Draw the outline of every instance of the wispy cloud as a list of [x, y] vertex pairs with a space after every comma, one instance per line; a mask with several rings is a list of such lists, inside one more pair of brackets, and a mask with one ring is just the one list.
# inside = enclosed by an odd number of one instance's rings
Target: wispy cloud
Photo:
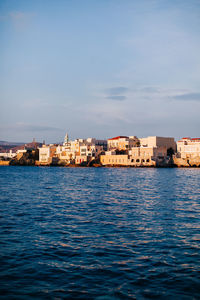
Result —
[[113, 95], [120, 95], [125, 93], [129, 90], [128, 89], [127, 87], [117, 86], [119, 87], [115, 87], [109, 88], [105, 90], [106, 94]]
[[146, 86], [142, 87], [139, 87], [131, 89], [130, 90], [129, 94], [129, 98], [136, 99], [142, 99], [149, 100], [154, 101], [152, 100], [161, 101], [170, 101], [174, 100], [185, 101], [200, 101], [200, 93], [198, 92], [187, 89], [181, 89], [167, 88], [151, 86]]
[[160, 91], [160, 89], [156, 87], [150, 86], [145, 86], [147, 87], [143, 87], [136, 90], [147, 93], [159, 93]]
[[118, 101], [122, 101], [126, 100], [127, 97], [125, 96], [119, 95], [116, 95], [112, 96], [107, 96], [106, 99], [114, 100]]
[[200, 93], [184, 93], [186, 94], [176, 95], [172, 98], [176, 100], [191, 101], [200, 101]]
[[164, 102], [173, 101], [200, 101], [200, 92], [189, 89], [177, 88], [169, 88], [158, 86], [150, 86], [127, 87], [119, 86], [108, 88], [103, 90], [103, 94], [98, 95], [107, 100], [111, 100], [121, 102], [126, 100], [129, 104], [133, 103], [138, 103], [142, 101], [154, 101], [159, 102], [166, 101]]
[[127, 93], [129, 89], [126, 87], [121, 86], [118, 86], [114, 87], [108, 88], [104, 90], [105, 95], [104, 98], [110, 100], [119, 101], [123, 101], [127, 99], [127, 97], [123, 94], [126, 94]]

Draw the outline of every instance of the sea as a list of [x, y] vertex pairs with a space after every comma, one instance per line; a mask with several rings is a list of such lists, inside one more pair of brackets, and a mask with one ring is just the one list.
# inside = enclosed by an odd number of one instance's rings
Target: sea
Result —
[[93, 299], [97, 300], [138, 299], [200, 299], [200, 168], [172, 168], [168, 169], [144, 168], [78, 168], [44, 167], [0, 166], [0, 299]]

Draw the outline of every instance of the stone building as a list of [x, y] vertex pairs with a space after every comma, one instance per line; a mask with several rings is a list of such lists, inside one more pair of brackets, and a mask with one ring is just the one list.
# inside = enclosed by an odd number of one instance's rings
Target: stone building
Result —
[[140, 146], [147, 147], [158, 147], [158, 148], [162, 147], [166, 147], [168, 151], [168, 149], [172, 148], [175, 153], [176, 151], [176, 143], [173, 137], [162, 137], [154, 136], [150, 136], [145, 138], [141, 138], [139, 139], [140, 143]]
[[183, 138], [177, 142], [177, 157], [184, 158], [194, 158], [199, 157], [200, 159], [200, 138], [193, 138], [185, 137], [187, 138]]
[[111, 149], [120, 150], [118, 151], [124, 150], [122, 151], [128, 150], [135, 146], [136, 146], [139, 141], [137, 137], [135, 136], [127, 137], [129, 136], [116, 136], [118, 137], [111, 138], [107, 140], [108, 146], [108, 150], [113, 150]]
[[183, 138], [177, 142], [177, 153], [174, 157], [174, 163], [179, 167], [187, 167], [194, 166], [192, 167], [198, 166], [199, 168], [200, 164], [200, 138], [194, 138], [186, 137], [184, 138]]
[[44, 145], [41, 147], [39, 147], [39, 163], [44, 164], [51, 164], [54, 160], [56, 157], [56, 150], [57, 146], [52, 144], [48, 145]]
[[127, 166], [130, 164], [129, 156], [127, 155], [123, 155], [109, 154], [107, 155], [102, 155], [100, 156], [100, 160], [101, 164], [105, 166], [106, 165], [114, 165], [112, 166], [116, 165]]

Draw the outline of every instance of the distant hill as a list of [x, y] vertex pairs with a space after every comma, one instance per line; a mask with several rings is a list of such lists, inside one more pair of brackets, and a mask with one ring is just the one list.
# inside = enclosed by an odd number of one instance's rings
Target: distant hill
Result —
[[14, 153], [15, 152], [18, 150], [23, 150], [24, 148], [27, 149], [36, 149], [37, 147], [41, 147], [42, 145], [42, 143], [36, 142], [35, 141], [28, 143], [16, 143], [12, 142], [14, 143], [4, 141], [0, 141], [0, 152], [5, 153], [5, 152], [9, 152], [11, 149]]
[[17, 145], [15, 146], [26, 144], [23, 142], [24, 143], [20, 142], [22, 143], [16, 142], [12, 142], [4, 141], [0, 141], [0, 146], [6, 146], [13, 145]]

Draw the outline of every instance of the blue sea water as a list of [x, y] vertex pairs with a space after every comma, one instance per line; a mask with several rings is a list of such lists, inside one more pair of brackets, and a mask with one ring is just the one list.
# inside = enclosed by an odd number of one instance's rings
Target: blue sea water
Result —
[[84, 168], [0, 167], [0, 299], [94, 299], [98, 300], [125, 299], [200, 299], [200, 169], [145, 169], [123, 168]]

